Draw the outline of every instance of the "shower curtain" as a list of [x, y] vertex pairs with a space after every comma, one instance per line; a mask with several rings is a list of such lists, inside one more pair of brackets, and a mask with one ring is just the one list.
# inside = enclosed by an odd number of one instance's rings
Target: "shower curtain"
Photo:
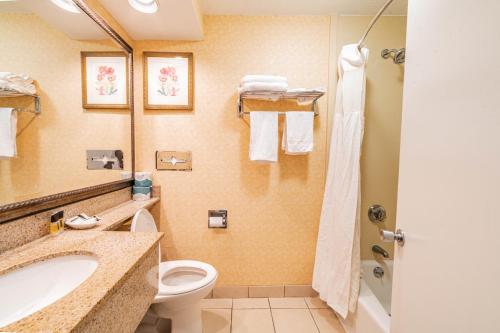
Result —
[[360, 231], [359, 227], [360, 209], [360, 157], [364, 126], [365, 85], [366, 84], [365, 67], [368, 56], [368, 49], [362, 48], [361, 52], [357, 49], [357, 44], [351, 44], [343, 47], [340, 54], [338, 64], [338, 82], [329, 157], [329, 162], [319, 229], [313, 278], [313, 287], [319, 294], [320, 298], [345, 319], [349, 312], [354, 312], [356, 308], [360, 281]]

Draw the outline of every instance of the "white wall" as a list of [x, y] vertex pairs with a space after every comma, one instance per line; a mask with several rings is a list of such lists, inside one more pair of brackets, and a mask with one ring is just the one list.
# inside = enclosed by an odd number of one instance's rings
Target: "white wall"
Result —
[[409, 4], [400, 169], [397, 225], [407, 233], [408, 243], [397, 251], [393, 298], [392, 333], [474, 332], [481, 333], [500, 332], [499, 306], [500, 292], [500, 266], [499, 253], [500, 219], [499, 214], [500, 192], [500, 38], [500, 2], [496, 0], [410, 0]]

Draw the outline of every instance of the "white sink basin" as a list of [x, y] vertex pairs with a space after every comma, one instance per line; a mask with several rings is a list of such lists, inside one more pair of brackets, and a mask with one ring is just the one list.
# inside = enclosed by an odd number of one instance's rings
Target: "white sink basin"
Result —
[[0, 276], [0, 327], [6, 326], [31, 314], [38, 311], [68, 294], [86, 280], [96, 269], [98, 265], [97, 259], [89, 255], [68, 255], [53, 258], [31, 264]]

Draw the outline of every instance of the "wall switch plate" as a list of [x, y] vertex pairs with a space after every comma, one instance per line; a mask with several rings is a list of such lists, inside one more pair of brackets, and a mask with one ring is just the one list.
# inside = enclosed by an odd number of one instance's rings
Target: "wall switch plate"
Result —
[[192, 156], [190, 151], [181, 152], [177, 151], [156, 151], [156, 169], [159, 170], [184, 171], [192, 171]]
[[208, 227], [211, 228], [227, 228], [227, 210], [209, 210], [208, 213]]
[[104, 169], [113, 170], [123, 170], [123, 150], [86, 150], [87, 158], [87, 170], [100, 170]]

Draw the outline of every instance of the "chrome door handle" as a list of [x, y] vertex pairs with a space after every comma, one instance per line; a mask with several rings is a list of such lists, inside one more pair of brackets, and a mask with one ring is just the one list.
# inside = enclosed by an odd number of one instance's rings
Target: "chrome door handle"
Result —
[[396, 232], [393, 232], [386, 230], [381, 229], [379, 232], [380, 236], [380, 239], [385, 242], [392, 242], [396, 241], [400, 246], [404, 246], [405, 240], [405, 236], [404, 231], [403, 233], [401, 229], [397, 229]]

